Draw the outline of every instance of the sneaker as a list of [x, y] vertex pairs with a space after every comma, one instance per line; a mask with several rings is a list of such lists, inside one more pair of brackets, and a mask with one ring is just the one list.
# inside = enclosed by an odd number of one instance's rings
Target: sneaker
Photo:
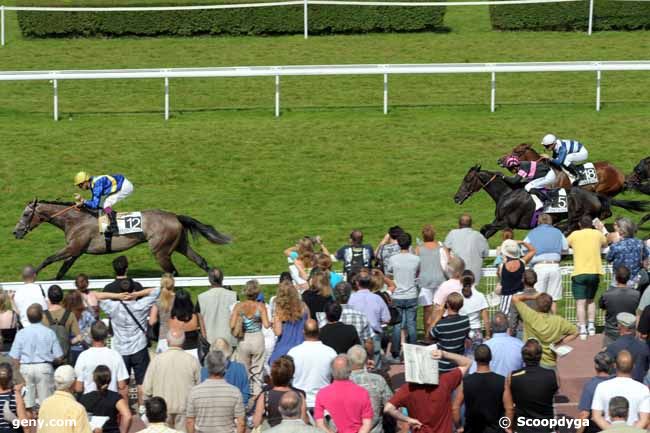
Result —
[[400, 359], [399, 355], [396, 357], [391, 354], [386, 356], [385, 361], [389, 364], [401, 364], [402, 362]]
[[588, 333], [587, 328], [583, 325], [581, 326], [580, 327], [580, 340], [584, 341], [587, 340]]
[[591, 336], [595, 336], [596, 334], [596, 329], [594, 323], [589, 323], [588, 328], [588, 335]]

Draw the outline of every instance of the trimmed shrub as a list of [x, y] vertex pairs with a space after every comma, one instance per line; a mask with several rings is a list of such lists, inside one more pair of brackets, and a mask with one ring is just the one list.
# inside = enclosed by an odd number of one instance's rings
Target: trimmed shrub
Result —
[[[547, 30], [560, 31], [587, 30], [588, 24], [589, 1], [578, 1], [566, 3], [552, 3], [525, 5], [496, 5], [490, 6], [490, 16], [493, 29], [502, 30]], [[594, 19], [593, 26], [595, 30], [629, 30], [650, 29], [650, 2], [628, 2], [601, 0], [597, 0], [594, 5]]]
[[[178, 11], [90, 12], [58, 12], [18, 11], [18, 20], [23, 35], [28, 37], [125, 36], [149, 36], [168, 35], [173, 36], [208, 35], [261, 35], [298, 34], [303, 32], [303, 6], [294, 6], [236, 9]], [[309, 7], [309, 34], [391, 32], [442, 31], [445, 7], [405, 7], [314, 5]], [[240, 3], [250, 2], [247, 0], [135, 0], [50, 0], [46, 2], [39, 0], [19, 0], [19, 5], [78, 6], [156, 6]]]

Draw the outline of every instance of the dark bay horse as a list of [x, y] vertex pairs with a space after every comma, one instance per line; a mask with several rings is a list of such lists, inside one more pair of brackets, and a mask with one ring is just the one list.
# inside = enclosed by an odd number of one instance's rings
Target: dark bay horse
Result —
[[[535, 203], [529, 194], [522, 188], [514, 189], [504, 181], [501, 173], [481, 170], [480, 164], [469, 169], [453, 199], [457, 204], [461, 204], [475, 193], [483, 189], [487, 192], [494, 201], [496, 205], [494, 220], [489, 224], [484, 225], [480, 231], [487, 239], [504, 228], [523, 229], [533, 228], [532, 223], [535, 207]], [[554, 225], [568, 218], [567, 232], [575, 230], [580, 217], [586, 214], [594, 218], [606, 219], [612, 215], [610, 206], [617, 206], [625, 209], [637, 211], [645, 210], [649, 206], [650, 202], [640, 202], [612, 199], [577, 187], [567, 191], [568, 213], [552, 214]]]
[[[646, 195], [650, 195], [650, 157], [646, 157], [639, 162], [635, 167], [633, 171], [626, 179], [626, 184], [627, 188], [638, 191]], [[641, 225], [650, 220], [650, 214], [647, 214], [640, 220], [639, 225]]]
[[[625, 174], [608, 162], [602, 161], [594, 163], [598, 178], [598, 184], [586, 185], [580, 188], [610, 197], [612, 197], [622, 192], [625, 188]], [[533, 149], [531, 144], [524, 143], [514, 147], [511, 153], [502, 157], [497, 161], [500, 166], [505, 167], [505, 162], [508, 156], [513, 155], [524, 161], [536, 161], [544, 162], [542, 156]], [[553, 166], [556, 173], [556, 183], [555, 187], [569, 189], [571, 188], [571, 183], [565, 172]]]
[[[44, 222], [51, 224], [65, 232], [66, 247], [48, 257], [36, 268], [37, 272], [56, 261], [64, 261], [55, 279], [61, 279], [79, 257], [83, 254], [101, 255], [107, 253], [104, 235], [99, 232], [97, 215], [85, 209], [80, 209], [72, 203], [41, 201], [35, 200], [26, 205], [13, 233], [17, 239], [22, 239], [28, 233]], [[178, 274], [170, 258], [173, 252], [180, 252], [206, 272], [209, 268], [206, 260], [192, 249], [189, 244], [188, 233], [194, 236], [201, 235], [214, 244], [228, 244], [231, 240], [229, 236], [220, 233], [211, 226], [202, 223], [193, 218], [160, 210], [142, 210], [142, 232], [114, 237], [112, 243], [112, 252], [124, 251], [146, 241], [163, 271]]]

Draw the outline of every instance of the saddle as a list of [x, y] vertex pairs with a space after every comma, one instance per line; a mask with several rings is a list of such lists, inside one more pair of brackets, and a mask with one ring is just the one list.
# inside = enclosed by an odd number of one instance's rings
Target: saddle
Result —
[[104, 214], [98, 217], [99, 234], [100, 233], [104, 235], [106, 244], [106, 250], [108, 253], [112, 252], [112, 238], [115, 236], [122, 236], [142, 232], [142, 216], [141, 212], [123, 212], [121, 213], [114, 213], [113, 216], [114, 221], [112, 225], [108, 215]]

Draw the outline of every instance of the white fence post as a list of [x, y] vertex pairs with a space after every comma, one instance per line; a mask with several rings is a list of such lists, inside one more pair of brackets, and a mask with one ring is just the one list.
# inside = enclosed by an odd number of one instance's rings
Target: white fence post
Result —
[[588, 25], [588, 35], [592, 35], [593, 23], [594, 4], [594, 0], [589, 0], [589, 15], [588, 20], [589, 18]]
[[596, 100], [596, 109], [599, 113], [601, 106], [601, 75], [602, 73], [599, 69], [597, 72], [597, 79]]
[[383, 77], [384, 77], [383, 85], [383, 112], [385, 115], [388, 114], [388, 74], [385, 73]]
[[496, 92], [496, 73], [492, 71], [491, 76], [491, 103], [490, 108], [491, 112], [495, 112]]
[[276, 74], [275, 79], [275, 117], [279, 117], [280, 115], [280, 76]]
[[309, 29], [308, 31], [308, 0], [304, 0], [304, 9], [303, 13], [304, 17], [304, 40], [308, 38]]
[[169, 89], [169, 78], [165, 76], [164, 81], [164, 118], [165, 120], [169, 120], [170, 114], [170, 110]]
[[5, 45], [5, 6], [1, 4], [0, 9], [0, 45], [3, 46]]
[[58, 80], [54, 78], [53, 83], [53, 112], [54, 120], [57, 121], [59, 120], [58, 103]]

